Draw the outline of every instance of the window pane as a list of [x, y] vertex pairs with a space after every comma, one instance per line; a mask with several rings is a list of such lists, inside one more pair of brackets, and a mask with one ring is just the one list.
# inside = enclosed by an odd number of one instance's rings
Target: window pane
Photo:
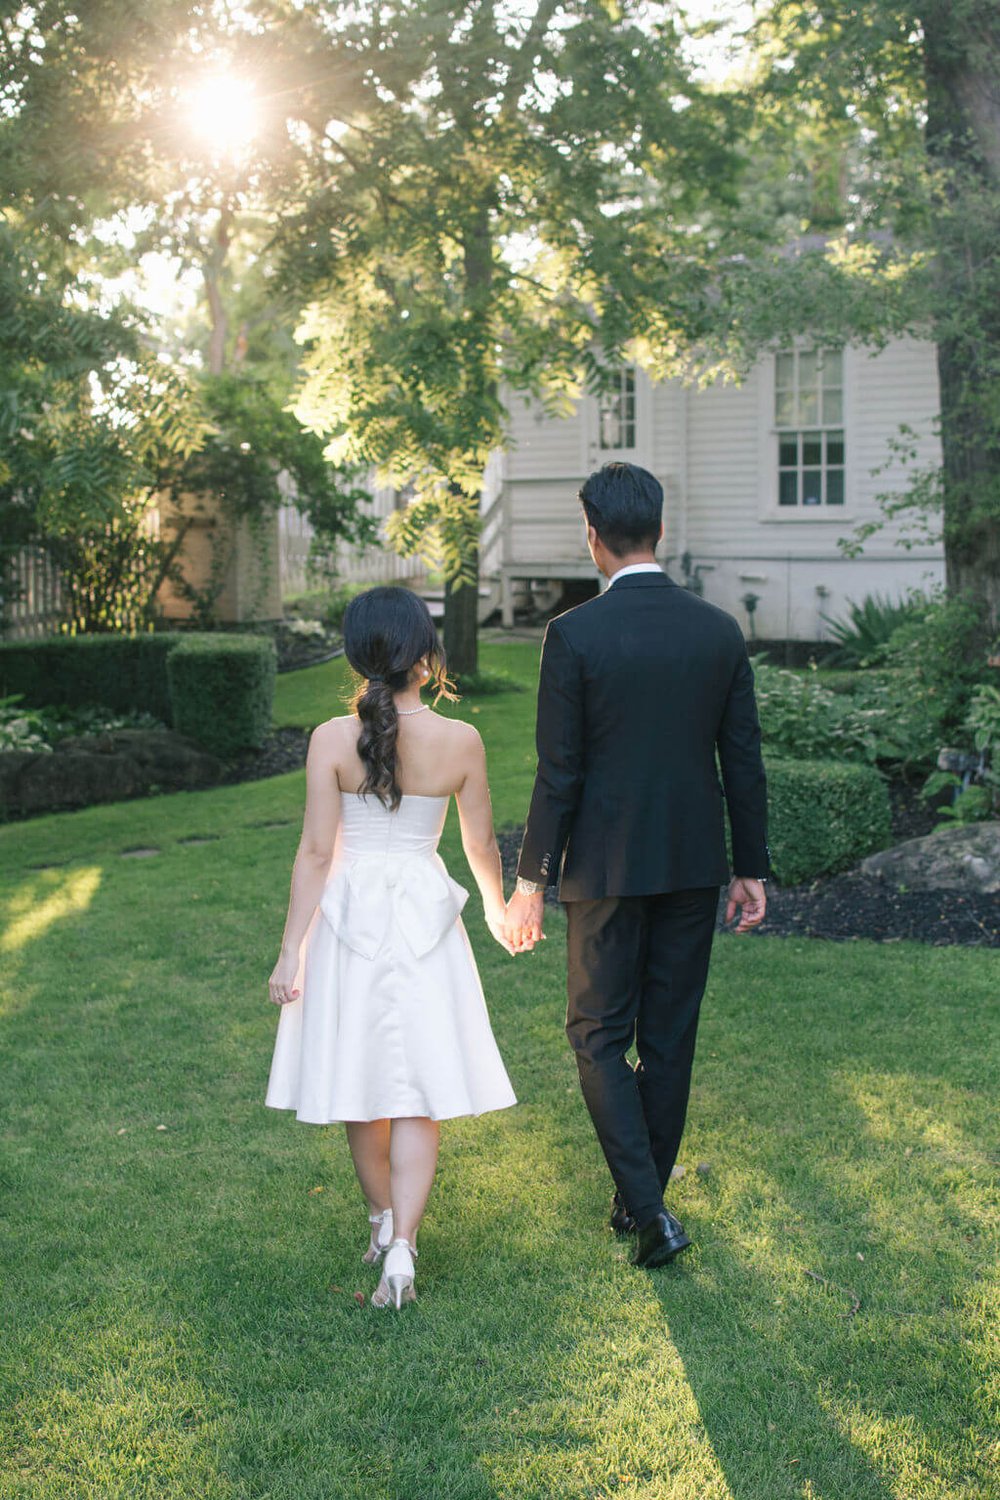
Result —
[[812, 424], [819, 421], [819, 391], [800, 389], [798, 419], [803, 424]]
[[794, 353], [787, 352], [778, 354], [776, 360], [776, 386], [780, 389], [791, 389], [794, 385]]
[[827, 474], [827, 505], [844, 505], [844, 471], [840, 469], [830, 469]]
[[829, 465], [843, 465], [845, 460], [844, 436], [843, 431], [831, 431], [826, 434], [826, 460]]
[[781, 471], [779, 475], [779, 506], [795, 506], [798, 501], [798, 482], [797, 470]]
[[806, 506], [819, 506], [822, 501], [822, 469], [808, 469], [803, 471], [802, 504]]
[[635, 448], [635, 371], [631, 368], [607, 369], [603, 375], [598, 408], [599, 445], [602, 449], [611, 450]]
[[807, 432], [802, 435], [803, 457], [803, 464], [813, 466], [820, 465], [822, 461], [822, 432]]
[[781, 427], [788, 427], [796, 425], [796, 418], [794, 394], [790, 391], [783, 392], [779, 390], [776, 394], [776, 426]]
[[830, 387], [841, 387], [843, 383], [842, 376], [842, 351], [825, 350], [823, 354], [823, 385]]
[[819, 384], [819, 355], [816, 350], [801, 352], [799, 356], [799, 388], [804, 391], [808, 389], [817, 388]]
[[839, 389], [824, 389], [822, 405], [823, 411], [822, 421], [827, 424], [843, 421], [843, 392]]
[[798, 462], [798, 434], [787, 434], [779, 440], [779, 463], [781, 467], [795, 467]]

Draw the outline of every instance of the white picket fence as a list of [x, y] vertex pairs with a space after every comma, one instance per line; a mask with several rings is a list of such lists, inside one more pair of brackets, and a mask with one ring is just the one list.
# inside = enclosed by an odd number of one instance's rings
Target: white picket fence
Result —
[[[402, 557], [387, 545], [363, 548], [346, 545], [339, 547], [335, 558], [338, 581], [353, 583], [391, 583], [404, 582], [420, 586], [426, 578], [426, 566], [420, 558]], [[280, 577], [282, 597], [287, 597], [316, 586], [309, 573], [308, 560], [313, 531], [307, 519], [292, 505], [281, 507], [278, 518], [279, 522]], [[386, 513], [379, 508], [377, 515]]]
[[4, 636], [8, 639], [32, 639], [55, 633], [63, 617], [61, 588], [58, 571], [45, 552], [36, 547], [26, 547], [14, 552], [10, 569], [11, 595], [3, 611]]

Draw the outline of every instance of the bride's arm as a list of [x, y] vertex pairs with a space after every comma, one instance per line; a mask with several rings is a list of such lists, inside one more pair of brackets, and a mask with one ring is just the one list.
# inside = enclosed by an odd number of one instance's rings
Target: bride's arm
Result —
[[340, 814], [341, 795], [337, 779], [334, 747], [335, 729], [331, 722], [315, 729], [310, 739], [306, 765], [306, 800], [302, 832], [292, 871], [290, 897], [280, 954], [269, 982], [270, 999], [281, 1005], [297, 997], [298, 991], [293, 988], [299, 965], [301, 945], [323, 891], [329, 871]]
[[500, 852], [495, 835], [487, 774], [485, 750], [479, 734], [470, 726], [463, 726], [469, 738], [465, 752], [466, 776], [456, 796], [464, 852], [483, 901], [485, 918], [492, 934], [510, 953], [515, 951], [504, 935], [505, 905]]

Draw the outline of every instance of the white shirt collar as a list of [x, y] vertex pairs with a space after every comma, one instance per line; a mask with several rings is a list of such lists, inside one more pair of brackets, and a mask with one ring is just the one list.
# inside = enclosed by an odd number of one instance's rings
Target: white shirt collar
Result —
[[663, 570], [658, 563], [641, 563], [624, 566], [614, 573], [609, 580], [607, 587], [609, 588], [620, 579], [630, 575], [644, 573], [658, 573], [662, 574]]

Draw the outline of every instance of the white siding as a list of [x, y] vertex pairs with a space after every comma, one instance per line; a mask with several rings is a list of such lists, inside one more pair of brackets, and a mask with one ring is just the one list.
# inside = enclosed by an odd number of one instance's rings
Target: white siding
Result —
[[926, 588], [944, 577], [940, 545], [907, 551], [895, 545], [900, 526], [888, 526], [868, 541], [860, 559], [845, 559], [837, 544], [861, 522], [878, 519], [877, 495], [906, 487], [906, 467], [892, 459], [890, 443], [904, 424], [917, 431], [920, 464], [936, 464], [941, 457], [933, 426], [939, 406], [934, 345], [909, 339], [894, 341], [879, 353], [850, 348], [845, 357], [847, 493], [844, 511], [778, 512], [775, 504], [776, 458], [773, 425], [773, 359], [762, 360], [742, 387], [718, 385], [689, 393], [687, 547], [703, 579], [705, 597], [732, 611], [747, 627], [750, 620], [740, 600], [748, 591], [758, 595], [755, 623], [758, 636], [815, 639], [826, 633], [821, 615], [842, 616], [848, 602], [876, 593], [897, 596], [912, 587]]

